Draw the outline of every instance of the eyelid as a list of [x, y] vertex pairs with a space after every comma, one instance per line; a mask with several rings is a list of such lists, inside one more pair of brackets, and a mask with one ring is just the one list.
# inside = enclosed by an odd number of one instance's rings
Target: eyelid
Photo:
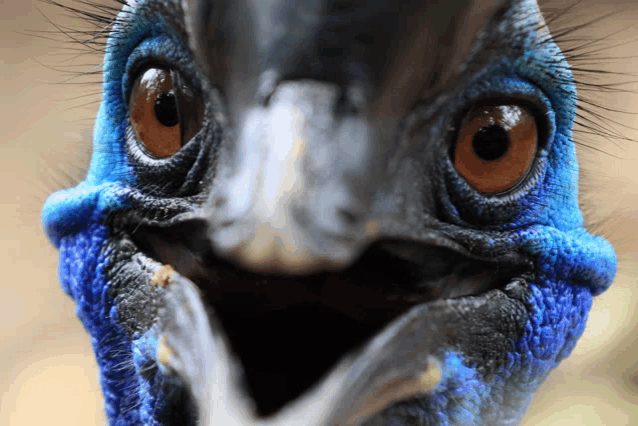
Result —
[[173, 38], [166, 35], [158, 35], [160, 36], [151, 37], [144, 39], [132, 51], [127, 60], [121, 84], [122, 90], [122, 98], [125, 104], [128, 102], [133, 84], [140, 73], [152, 66], [167, 68], [172, 69], [176, 69], [187, 82], [196, 90], [203, 92], [202, 80], [199, 76], [193, 60], [187, 47]]
[[[500, 66], [488, 67], [472, 79], [465, 88], [456, 98], [456, 102], [452, 102], [447, 112], [451, 133], [457, 130], [453, 127], [458, 125], [473, 106], [482, 103], [490, 103], [492, 99], [510, 100], [515, 103], [531, 108], [538, 120], [539, 126], [539, 147], [549, 151], [555, 136], [557, 124], [553, 105], [545, 90], [535, 82], [512, 73], [509, 69], [501, 64]], [[453, 133], [447, 136], [452, 137]]]
[[[445, 138], [445, 145], [442, 150], [446, 180], [453, 183], [447, 190], [453, 205], [461, 206], [468, 202], [468, 198], [480, 197], [486, 203], [484, 207], [485, 211], [492, 211], [491, 206], [514, 206], [516, 201], [524, 197], [542, 180], [548, 165], [547, 160], [552, 150], [558, 124], [554, 107], [545, 91], [536, 82], [512, 73], [508, 66], [502, 64], [491, 68], [487, 68], [473, 78], [452, 98], [443, 114], [447, 123], [442, 127], [448, 129]], [[531, 110], [538, 123], [538, 146], [535, 160], [524, 179], [510, 189], [499, 193], [485, 193], [478, 191], [458, 174], [453, 163], [454, 147], [452, 141], [456, 139], [463, 119], [473, 106], [484, 102], [488, 104], [494, 98], [526, 106]]]

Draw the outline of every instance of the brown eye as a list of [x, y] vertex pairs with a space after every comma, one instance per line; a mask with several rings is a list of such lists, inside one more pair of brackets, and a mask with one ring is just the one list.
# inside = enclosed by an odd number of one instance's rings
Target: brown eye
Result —
[[454, 164], [457, 171], [476, 189], [485, 193], [498, 193], [512, 188], [526, 176], [535, 159], [538, 141], [536, 120], [530, 110], [517, 104], [495, 105], [476, 107], [465, 116], [459, 133], [454, 152]]
[[129, 102], [130, 119], [137, 138], [141, 142], [148, 153], [157, 158], [165, 158], [173, 155], [201, 129], [203, 118], [203, 106], [197, 97], [194, 90], [185, 84], [177, 71], [163, 68], [149, 68], [137, 78], [133, 86]]

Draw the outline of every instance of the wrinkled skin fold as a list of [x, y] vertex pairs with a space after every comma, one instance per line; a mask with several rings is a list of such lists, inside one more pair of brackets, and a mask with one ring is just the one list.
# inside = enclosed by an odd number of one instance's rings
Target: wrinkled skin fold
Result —
[[[76, 187], [52, 194], [42, 210], [43, 229], [59, 250], [61, 287], [76, 301], [77, 314], [90, 334], [98, 363], [107, 417], [112, 425], [354, 425], [516, 424], [521, 420], [534, 393], [553, 368], [570, 353], [584, 329], [593, 298], [611, 285], [617, 267], [610, 243], [586, 231], [578, 204], [578, 169], [572, 131], [578, 97], [569, 67], [550, 35], [535, 1], [368, 1], [364, 7], [338, 1], [273, 1], [142, 0], [125, 4], [112, 25], [104, 60], [103, 99], [95, 124], [93, 155], [86, 179]], [[451, 147], [464, 113], [484, 99], [514, 100], [534, 112], [539, 130], [538, 150], [530, 171], [520, 183], [501, 194], [478, 192], [455, 170]], [[169, 158], [149, 157], [132, 128], [128, 100], [137, 74], [151, 63], [174, 69], [200, 94], [204, 116], [200, 131]]]

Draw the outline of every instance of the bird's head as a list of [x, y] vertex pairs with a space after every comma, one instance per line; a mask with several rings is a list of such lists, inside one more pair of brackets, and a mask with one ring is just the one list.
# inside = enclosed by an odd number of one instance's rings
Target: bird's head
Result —
[[78, 314], [91, 335], [101, 373], [107, 415], [113, 424], [240, 424], [244, 425], [423, 424], [511, 424], [521, 418], [532, 394], [548, 374], [571, 351], [584, 328], [592, 297], [610, 286], [617, 266], [612, 246], [585, 231], [578, 203], [578, 170], [572, 133], [577, 96], [570, 68], [551, 38], [535, 0], [368, 1], [277, 0], [143, 0], [127, 2], [111, 24], [104, 62], [103, 99], [95, 126], [93, 157], [85, 182], [51, 196], [43, 209], [45, 231], [60, 250], [60, 276], [63, 287], [76, 301]]

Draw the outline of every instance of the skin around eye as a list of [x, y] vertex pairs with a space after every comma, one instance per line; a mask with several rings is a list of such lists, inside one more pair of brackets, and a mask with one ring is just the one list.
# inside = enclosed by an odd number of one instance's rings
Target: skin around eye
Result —
[[129, 103], [130, 119], [134, 132], [148, 154], [157, 158], [166, 158], [173, 155], [201, 129], [202, 125], [203, 108], [191, 88], [184, 84], [177, 71], [164, 68], [155, 67], [147, 69], [136, 79], [131, 92]]
[[496, 104], [475, 107], [464, 118], [454, 147], [454, 165], [459, 174], [465, 178], [474, 188], [483, 193], [494, 194], [512, 189], [526, 177], [535, 159], [538, 146], [538, 131], [535, 117], [529, 109], [517, 104]]

